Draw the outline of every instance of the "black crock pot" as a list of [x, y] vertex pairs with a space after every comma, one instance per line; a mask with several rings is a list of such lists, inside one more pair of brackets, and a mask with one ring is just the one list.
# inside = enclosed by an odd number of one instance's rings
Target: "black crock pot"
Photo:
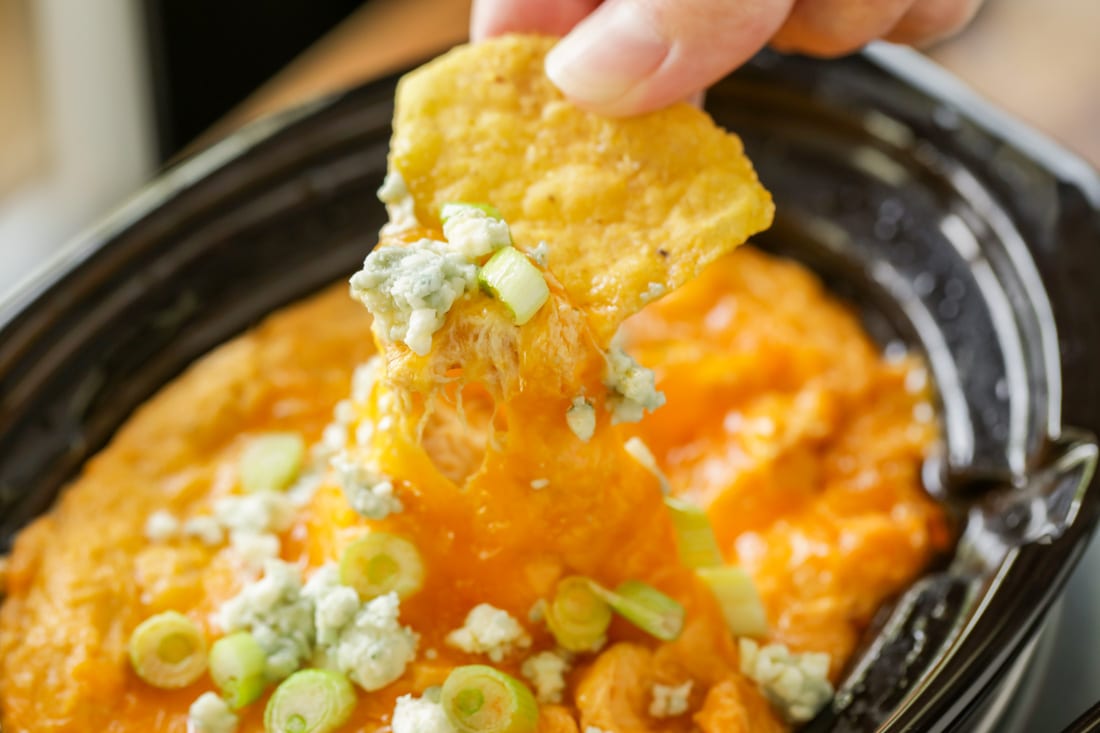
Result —
[[[945, 435], [942, 456], [925, 467], [926, 484], [959, 522], [957, 549], [878, 616], [829, 709], [808, 726], [813, 731], [930, 731], [966, 729], [987, 713], [985, 703], [1021, 649], [1033, 638], [1090, 536], [1100, 510], [1100, 488], [1092, 481], [1100, 417], [1100, 178], [1081, 161], [977, 100], [944, 73], [912, 52], [880, 45], [862, 55], [827, 63], [766, 52], [710, 91], [706, 105], [719, 123], [739, 133], [779, 208], [776, 223], [758, 244], [807, 263], [862, 311], [868, 330], [884, 343], [899, 338], [926, 355], [937, 386]], [[22, 525], [48, 508], [60, 490], [138, 405], [197, 358], [275, 309], [350, 274], [364, 258], [385, 215], [374, 194], [384, 174], [395, 76], [255, 124], [168, 170], [101, 226], [74, 243], [0, 305], [0, 551]]]

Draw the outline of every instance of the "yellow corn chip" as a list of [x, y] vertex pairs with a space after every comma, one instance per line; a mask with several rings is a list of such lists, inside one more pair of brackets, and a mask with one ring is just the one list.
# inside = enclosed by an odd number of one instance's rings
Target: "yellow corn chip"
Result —
[[769, 193], [760, 185], [737, 137], [717, 127], [705, 113], [684, 103], [631, 119], [609, 119], [581, 110], [565, 100], [544, 74], [543, 60], [556, 39], [534, 36], [508, 36], [475, 45], [460, 47], [404, 77], [398, 88], [390, 166], [402, 175], [414, 199], [419, 221], [435, 226], [441, 205], [449, 201], [489, 202], [499, 208], [511, 226], [518, 247], [530, 250], [543, 240], [549, 244], [549, 268], [561, 282], [573, 303], [587, 312], [598, 338], [608, 339], [620, 322], [653, 298], [690, 280], [702, 267], [770, 225], [774, 209]]

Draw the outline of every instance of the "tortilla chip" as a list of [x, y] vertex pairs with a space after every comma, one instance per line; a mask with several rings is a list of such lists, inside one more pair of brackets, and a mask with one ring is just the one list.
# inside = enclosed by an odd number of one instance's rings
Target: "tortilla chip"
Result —
[[511, 226], [518, 247], [531, 250], [541, 241], [549, 243], [549, 268], [561, 282], [573, 303], [587, 312], [598, 337], [607, 340], [623, 320], [650, 300], [690, 280], [702, 267], [770, 225], [774, 208], [769, 194], [760, 184], [738, 138], [716, 126], [707, 114], [684, 103], [631, 119], [609, 119], [581, 110], [565, 100], [544, 74], [543, 60], [556, 39], [536, 36], [507, 36], [476, 45], [460, 47], [404, 77], [398, 87], [390, 166], [402, 175], [416, 203], [416, 215], [423, 224], [437, 225], [440, 206], [447, 201], [489, 202], [498, 207]]

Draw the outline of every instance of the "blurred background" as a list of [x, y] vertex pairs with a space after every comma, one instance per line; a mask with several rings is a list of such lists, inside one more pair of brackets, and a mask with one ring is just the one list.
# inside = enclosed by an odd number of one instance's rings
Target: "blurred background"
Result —
[[[470, 0], [11, 0], [0, 0], [0, 301], [30, 269], [82, 229], [116, 207], [168, 162], [210, 143], [249, 120], [400, 67], [464, 38]], [[1100, 22], [1100, 0], [990, 0], [966, 32], [926, 52], [987, 97], [1100, 166], [1100, 54], [1095, 35]], [[1074, 579], [1050, 671], [1029, 731], [1058, 731], [1100, 693], [1100, 631], [1094, 617], [1100, 610], [1100, 552], [1095, 546]]]

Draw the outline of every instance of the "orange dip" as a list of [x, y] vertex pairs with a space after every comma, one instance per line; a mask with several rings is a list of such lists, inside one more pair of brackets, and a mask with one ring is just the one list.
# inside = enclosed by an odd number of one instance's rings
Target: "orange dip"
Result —
[[[427, 460], [395, 434], [386, 454], [403, 479], [398, 489], [407, 510], [375, 522], [359, 517], [332, 482], [324, 483], [282, 537], [282, 558], [318, 568], [369, 527], [404, 535], [417, 545], [426, 566], [425, 588], [401, 602], [401, 621], [420, 634], [419, 653], [399, 681], [371, 694], [358, 690], [359, 703], [345, 731], [386, 731], [397, 697], [440, 684], [454, 665], [486, 662], [447, 646], [444, 639], [476, 604], [487, 602], [519, 618], [533, 638], [532, 648], [496, 666], [516, 676], [526, 655], [554, 647], [544, 625], [528, 621], [528, 610], [566, 574], [583, 574], [612, 586], [626, 578], [644, 579], [685, 604], [687, 624], [679, 640], [663, 644], [616, 618], [602, 653], [577, 657], [562, 705], [541, 705], [540, 732], [575, 733], [593, 725], [613, 733], [781, 731], [789, 727], [739, 668], [737, 648], [714, 601], [680, 562], [656, 478], [634, 461], [621, 459], [621, 438], [639, 434], [657, 457], [675, 492], [708, 508], [725, 558], [751, 573], [766, 606], [772, 640], [798, 651], [828, 652], [835, 682], [876, 607], [908, 585], [949, 538], [943, 513], [922, 491], [918, 468], [937, 438], [918, 361], [909, 357], [886, 361], [862, 331], [856, 318], [800, 266], [745, 249], [710, 266], [701, 276], [626, 322], [626, 346], [639, 362], [654, 369], [668, 403], [638, 424], [615, 428], [615, 447], [599, 436], [582, 452], [561, 440], [564, 406], [522, 396], [495, 416], [475, 388], [464, 390], [465, 424], [445, 409], [423, 427]], [[236, 464], [248, 437], [270, 430], [292, 430], [317, 443], [338, 401], [347, 396], [353, 369], [372, 354], [369, 315], [341, 286], [289, 308], [208, 356], [139, 410], [47, 514], [21, 533], [11, 556], [6, 599], [0, 611], [0, 723], [5, 731], [184, 732], [189, 704], [213, 686], [207, 675], [183, 690], [159, 691], [140, 680], [130, 667], [126, 644], [135, 625], [169, 608], [185, 613], [216, 639], [214, 611], [245, 582], [229, 550], [190, 540], [151, 544], [144, 536], [145, 519], [157, 509], [185, 518], [208, 512], [214, 499], [239, 491]], [[677, 684], [693, 680], [688, 714], [658, 719], [648, 713], [653, 683]], [[241, 732], [261, 731], [264, 697], [243, 711]], [[507, 426], [507, 450], [493, 452], [488, 426]]]

